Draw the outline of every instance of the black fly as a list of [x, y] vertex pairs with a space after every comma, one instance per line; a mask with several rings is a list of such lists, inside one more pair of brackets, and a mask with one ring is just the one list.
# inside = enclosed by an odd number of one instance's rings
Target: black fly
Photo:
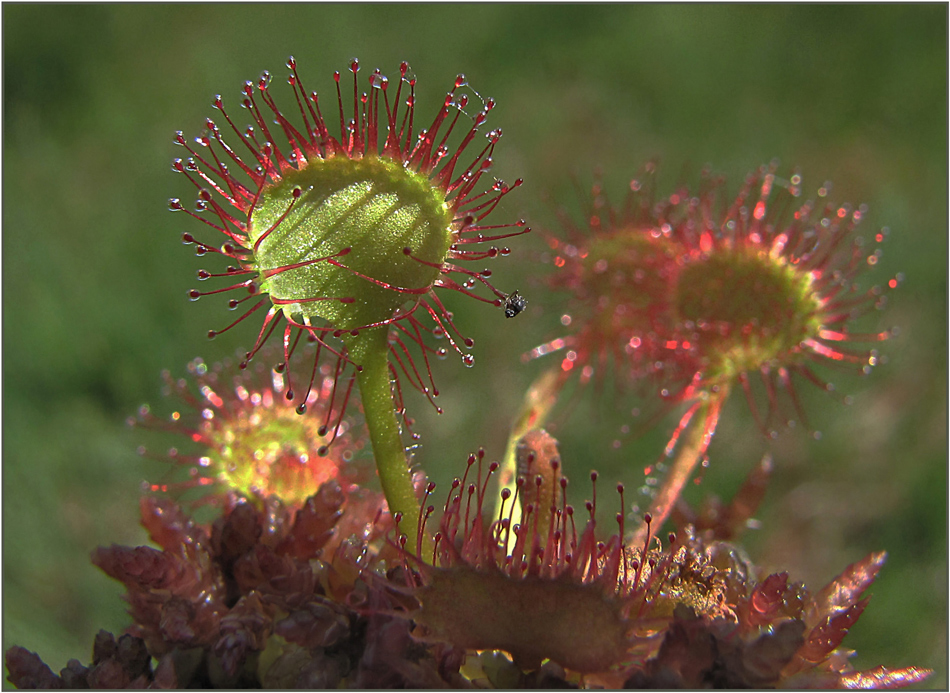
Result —
[[524, 311], [528, 303], [526, 299], [520, 295], [519, 291], [517, 290], [508, 295], [504, 305], [506, 318], [512, 318]]

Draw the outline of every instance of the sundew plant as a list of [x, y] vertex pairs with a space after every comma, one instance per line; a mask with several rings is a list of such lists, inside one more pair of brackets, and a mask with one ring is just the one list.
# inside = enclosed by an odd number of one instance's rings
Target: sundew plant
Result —
[[[6, 11], [9, 179], [7, 287], [25, 300], [7, 303], [4, 554], [6, 680], [15, 687], [543, 688], [893, 688], [944, 684], [941, 577], [946, 469], [935, 450], [947, 442], [938, 309], [931, 259], [946, 253], [946, 216], [932, 211], [903, 183], [910, 159], [925, 190], [947, 172], [924, 154], [923, 133], [935, 133], [931, 91], [902, 86], [947, 45], [931, 28], [944, 9], [586, 8], [518, 8], [430, 8], [425, 22], [459, 28], [504, 34], [528, 52], [471, 60], [459, 49], [436, 61], [411, 40], [306, 42], [292, 43], [305, 19], [365, 24], [370, 8], [227, 8], [256, 50], [213, 57], [221, 39], [204, 8], [149, 7], [147, 23], [126, 8], [64, 8], [45, 43], [25, 41], [48, 15], [28, 6]], [[799, 46], [800, 62], [739, 61], [732, 44]], [[79, 32], [106, 25], [116, 32], [89, 58], [65, 59]], [[811, 43], [837, 36], [844, 82], [820, 64]], [[290, 58], [259, 48], [277, 17]], [[372, 10], [394, 30], [421, 7]], [[687, 56], [664, 64], [648, 46], [680, 45]], [[54, 76], [58, 102], [20, 76]], [[701, 27], [729, 29], [733, 42], [712, 44]], [[108, 311], [84, 313], [85, 285]], [[895, 65], [876, 59], [882, 41], [894, 43]], [[48, 254], [18, 241], [22, 225]], [[34, 400], [38, 390], [67, 393], [73, 398]], [[109, 51], [135, 57], [117, 69]], [[64, 573], [66, 548], [82, 557]], [[878, 104], [875, 88], [902, 96]], [[175, 65], [180, 88], [160, 75]], [[861, 38], [834, 30], [861, 24]], [[887, 129], [901, 117], [919, 127]], [[164, 26], [200, 33], [186, 40]], [[106, 462], [79, 466], [93, 451]], [[98, 357], [105, 380], [87, 366]]]

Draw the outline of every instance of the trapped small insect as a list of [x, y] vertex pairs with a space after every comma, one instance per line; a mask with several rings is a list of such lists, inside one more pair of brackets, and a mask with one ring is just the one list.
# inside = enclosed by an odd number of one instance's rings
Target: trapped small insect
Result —
[[526, 299], [518, 293], [520, 291], [516, 290], [508, 295], [504, 305], [506, 318], [512, 318], [524, 311], [528, 303]]

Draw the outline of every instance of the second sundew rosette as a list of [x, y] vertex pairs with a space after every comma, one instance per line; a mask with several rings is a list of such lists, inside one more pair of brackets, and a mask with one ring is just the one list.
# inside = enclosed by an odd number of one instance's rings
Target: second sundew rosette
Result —
[[[420, 130], [415, 113], [415, 76], [403, 62], [395, 86], [378, 69], [369, 75], [366, 92], [360, 92], [358, 60], [351, 61], [352, 99], [342, 93], [338, 71], [336, 102], [325, 118], [318, 96], [304, 89], [292, 57], [288, 82], [294, 94], [295, 123], [276, 106], [269, 90], [270, 74], [244, 85], [242, 102], [255, 124], [240, 130], [217, 96], [213, 105], [221, 111], [226, 127], [208, 119], [206, 131], [191, 145], [180, 132], [175, 139], [191, 156], [172, 165], [198, 188], [197, 208], [189, 211], [177, 198], [170, 201], [170, 209], [187, 213], [226, 237], [220, 247], [184, 233], [184, 242], [197, 244], [197, 254], [218, 253], [234, 263], [220, 274], [199, 270], [198, 278], [225, 277], [231, 285], [209, 291], [191, 290], [191, 298], [233, 290], [230, 308], [243, 308], [239, 317], [225, 329], [208, 333], [213, 337], [256, 312], [265, 316], [257, 340], [246, 356], [249, 361], [280, 326], [284, 355], [277, 369], [287, 374], [285, 397], [298, 402], [302, 414], [320, 364], [335, 361], [336, 389], [331, 397], [347, 402], [355, 378], [358, 386], [382, 485], [392, 512], [414, 519], [418, 511], [401, 435], [401, 423], [409, 424], [403, 404], [402, 382], [420, 390], [433, 404], [437, 393], [429, 364], [430, 356], [446, 356], [446, 349], [431, 346], [430, 339], [444, 337], [466, 365], [473, 365], [472, 340], [459, 332], [435, 289], [450, 289], [500, 308], [509, 296], [489, 283], [490, 269], [467, 269], [459, 263], [481, 262], [510, 252], [492, 243], [529, 231], [523, 221], [490, 225], [486, 219], [506, 194], [522, 183], [485, 182], [501, 130], [488, 131], [486, 141], [477, 136], [495, 102], [481, 97], [459, 75], [433, 120]], [[318, 344], [312, 366], [297, 375], [288, 365], [302, 336]], [[306, 391], [297, 391], [310, 375]], [[350, 99], [352, 118], [346, 116]]]
[[[661, 403], [646, 423], [680, 403], [687, 407], [660, 461], [677, 451], [652, 503], [651, 513], [661, 524], [712, 440], [723, 404], [732, 389], [742, 389], [763, 432], [770, 436], [783, 409], [810, 428], [797, 393], [800, 382], [832, 390], [820, 366], [866, 374], [881, 360], [876, 349], [866, 346], [890, 338], [892, 330], [866, 333], [855, 328], [857, 317], [886, 303], [886, 291], [899, 285], [900, 275], [889, 279], [886, 286], [862, 290], [856, 280], [862, 271], [877, 264], [886, 229], [875, 233], [872, 245], [854, 234], [867, 209], [827, 203], [828, 184], [818, 189], [817, 200], [803, 199], [801, 175], [779, 178], [774, 164], [749, 175], [737, 196], [727, 196], [724, 180], [705, 173], [699, 190], [680, 189], [665, 197], [655, 195], [652, 164], [643, 178], [632, 180], [624, 205], [609, 205], [599, 183], [594, 188], [584, 221], [578, 224], [566, 219], [566, 232], [547, 239], [553, 266], [548, 286], [570, 293], [563, 319], [565, 333], [525, 354], [525, 361], [555, 353], [561, 358], [535, 381], [511, 440], [523, 434], [518, 428], [540, 427], [564, 385], [571, 381], [602, 383], [610, 376], [619, 387], [640, 390], [646, 399]], [[657, 482], [655, 466], [647, 467], [648, 481]]]

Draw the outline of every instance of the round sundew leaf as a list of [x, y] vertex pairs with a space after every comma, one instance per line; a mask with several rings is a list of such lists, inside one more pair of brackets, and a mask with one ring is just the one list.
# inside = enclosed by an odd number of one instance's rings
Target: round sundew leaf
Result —
[[255, 493], [272, 494], [289, 504], [302, 504], [318, 488], [337, 473], [337, 465], [315, 454], [316, 449], [330, 441], [328, 436], [320, 435], [321, 419], [316, 417], [301, 417], [289, 406], [280, 406], [243, 413], [205, 430], [211, 445], [207, 451], [208, 471], [215, 473], [220, 482], [246, 496], [251, 496]]
[[324, 318], [336, 329], [351, 330], [389, 320], [400, 306], [427, 292], [436, 280], [455, 235], [451, 210], [441, 189], [434, 186], [427, 176], [415, 172], [390, 159], [373, 157], [354, 160], [344, 157], [311, 160], [301, 171], [287, 171], [280, 182], [264, 190], [249, 228], [256, 266], [264, 279], [261, 286], [288, 317]]
[[[379, 364], [388, 397], [401, 392], [400, 378], [435, 405], [436, 388], [428, 362], [417, 364], [413, 352], [445, 354], [425, 344], [429, 332], [436, 338], [451, 333], [447, 341], [469, 366], [475, 358], [459, 348], [474, 343], [460, 332], [436, 290], [462, 293], [513, 315], [525, 307], [517, 292], [501, 292], [488, 281], [490, 270], [473, 271], [463, 265], [510, 254], [510, 249], [489, 244], [531, 231], [523, 220], [505, 224], [485, 221], [506, 195], [523, 184], [520, 178], [510, 185], [496, 178], [488, 185], [500, 128], [478, 136], [496, 102], [482, 99], [479, 112], [465, 110], [471, 97], [464, 78], [458, 77], [433, 118], [422, 121], [415, 115], [416, 79], [406, 62], [399, 64], [399, 79], [389, 79], [376, 69], [368, 75], [368, 90], [351, 102], [339, 86], [341, 73], [335, 73], [339, 118], [323, 119], [315, 92], [305, 88], [292, 57], [287, 64], [295, 106], [285, 115], [272, 94], [270, 73], [244, 84], [242, 104], [254, 124], [240, 128], [218, 95], [211, 105], [221, 113], [217, 123], [207, 118], [205, 132], [192, 143], [179, 131], [173, 141], [190, 156], [174, 159], [171, 166], [199, 191], [194, 210], [172, 197], [168, 206], [214, 228], [227, 238], [219, 247], [187, 232], [181, 238], [200, 256], [215, 252], [233, 261], [224, 273], [200, 269], [198, 279], [242, 277], [229, 287], [188, 291], [191, 300], [228, 291], [238, 294], [227, 306], [243, 311], [229, 324], [206, 333], [213, 339], [255, 314], [265, 317], [256, 341], [245, 353], [244, 368], [274, 335], [283, 333], [285, 394], [302, 414], [307, 407], [292, 386], [329, 366], [335, 383], [348, 383], [336, 400], [345, 412], [354, 380], [345, 374], [351, 367], [360, 374], [382, 352], [394, 354], [391, 363]], [[302, 335], [318, 346], [312, 367], [297, 376], [293, 365]], [[359, 61], [350, 61], [354, 95], [360, 93]], [[399, 393], [396, 410], [405, 412]], [[402, 412], [406, 430], [411, 420]]]
[[762, 250], [746, 251], [725, 249], [685, 266], [677, 279], [674, 308], [679, 318], [697, 325], [702, 354], [707, 354], [709, 378], [714, 379], [730, 379], [739, 373], [757, 370], [777, 359], [788, 359], [806, 339], [817, 337], [821, 328], [821, 300], [813, 289], [811, 272], [798, 270], [782, 258], [774, 258]]

